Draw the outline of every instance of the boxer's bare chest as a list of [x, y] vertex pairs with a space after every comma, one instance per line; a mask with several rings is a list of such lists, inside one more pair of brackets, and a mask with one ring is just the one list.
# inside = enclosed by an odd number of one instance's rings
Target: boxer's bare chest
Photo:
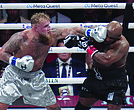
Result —
[[19, 53], [19, 56], [31, 55], [34, 59], [35, 60], [39, 59], [40, 57], [40, 59], [45, 57], [47, 54], [50, 47], [49, 45], [43, 45], [42, 43], [30, 41], [27, 41], [23, 42], [21, 45], [20, 43], [20, 48], [17, 53], [18, 55]]

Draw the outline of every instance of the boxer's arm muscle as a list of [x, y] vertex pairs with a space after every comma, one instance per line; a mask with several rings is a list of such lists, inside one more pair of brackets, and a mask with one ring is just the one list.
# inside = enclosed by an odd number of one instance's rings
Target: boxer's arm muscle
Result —
[[9, 62], [9, 59], [13, 53], [14, 52], [19, 49], [21, 42], [20, 37], [21, 39], [21, 37], [20, 33], [14, 33], [16, 34], [12, 35], [10, 39], [4, 44], [0, 50], [0, 60], [1, 60], [7, 63]]
[[129, 45], [127, 42], [126, 44], [122, 45], [121, 45], [118, 47], [108, 50], [106, 53], [102, 52], [97, 52], [93, 57], [93, 59], [97, 62], [106, 66], [106, 67], [109, 66], [114, 63], [118, 61], [125, 55], [128, 53]]
[[51, 31], [53, 35], [56, 39], [60, 39], [64, 38], [68, 35], [70, 34], [74, 34], [80, 36], [85, 36], [85, 30], [87, 30], [79, 27], [73, 27], [71, 28], [52, 28]]

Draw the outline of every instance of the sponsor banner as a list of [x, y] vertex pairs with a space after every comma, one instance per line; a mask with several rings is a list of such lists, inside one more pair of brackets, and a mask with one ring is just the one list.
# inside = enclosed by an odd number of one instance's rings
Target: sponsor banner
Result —
[[53, 84], [82, 84], [86, 78], [87, 77], [82, 77], [76, 78], [78, 77], [74, 78], [46, 78], [46, 83]]
[[[13, 4], [9, 3], [0, 3], [0, 9], [60, 9], [61, 8], [61, 4], [59, 3], [11, 3]], [[63, 6], [64, 8], [64, 5]]]
[[118, 4], [120, 3], [87, 3], [83, 6], [86, 8], [91, 8], [102, 9], [100, 8], [109, 9], [113, 8], [116, 9], [117, 7], [117, 9], [121, 8], [125, 8], [125, 4], [123, 3]]
[[68, 3], [11, 3], [13, 4], [9, 3], [0, 3], [0, 9], [125, 9], [126, 3], [70, 3], [72, 4]]

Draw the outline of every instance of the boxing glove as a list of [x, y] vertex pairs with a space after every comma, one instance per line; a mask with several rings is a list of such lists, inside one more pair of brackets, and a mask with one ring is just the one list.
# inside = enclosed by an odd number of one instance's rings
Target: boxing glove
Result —
[[89, 53], [92, 58], [94, 54], [98, 52], [98, 50], [92, 45], [87, 48], [87, 52]]
[[65, 40], [63, 40], [64, 45], [68, 48], [70, 48], [76, 46], [77, 46], [79, 40], [79, 36], [75, 35], [69, 35], [65, 37]]
[[34, 61], [32, 57], [28, 55], [25, 56], [21, 58], [17, 58], [13, 56], [12, 55], [9, 59], [9, 64], [13, 65], [24, 71], [28, 72], [32, 70], [34, 65]]
[[96, 41], [100, 43], [104, 41], [107, 35], [107, 28], [102, 26], [98, 26], [100, 27], [93, 28], [89, 28], [85, 31], [85, 35], [89, 37], [91, 37]]

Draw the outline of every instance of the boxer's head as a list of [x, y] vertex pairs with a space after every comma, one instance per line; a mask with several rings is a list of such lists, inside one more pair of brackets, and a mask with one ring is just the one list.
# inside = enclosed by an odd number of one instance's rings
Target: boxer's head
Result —
[[34, 14], [31, 18], [31, 22], [32, 28], [37, 34], [38, 32], [39, 39], [41, 43], [42, 41], [42, 43], [47, 45], [51, 42], [52, 38], [50, 31], [50, 25], [49, 27], [50, 21], [50, 19], [48, 15], [43, 13], [38, 13]]
[[119, 22], [115, 21], [110, 22], [107, 26], [107, 36], [105, 40], [106, 45], [107, 44], [110, 44], [114, 42], [119, 39], [120, 36], [121, 38], [122, 32], [122, 26]]

